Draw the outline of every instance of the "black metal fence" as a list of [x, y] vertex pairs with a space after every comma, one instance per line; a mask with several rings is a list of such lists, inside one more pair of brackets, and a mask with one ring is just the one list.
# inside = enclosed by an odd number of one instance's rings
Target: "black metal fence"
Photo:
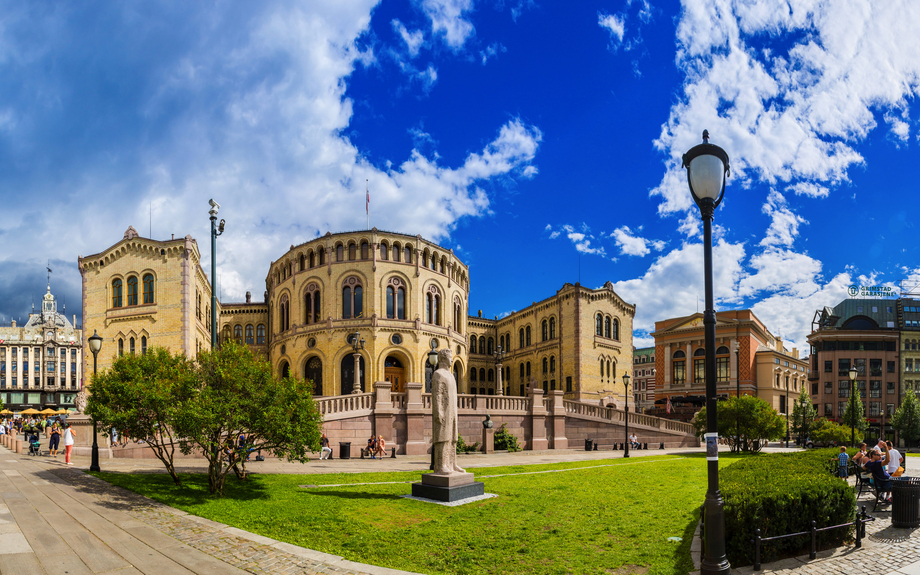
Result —
[[801, 532], [770, 537], [762, 537], [760, 528], [755, 530], [755, 536], [752, 541], [755, 547], [753, 571], [761, 571], [761, 548], [763, 543], [773, 541], [805, 535], [810, 535], [811, 543], [809, 559], [815, 559], [817, 551], [817, 533], [823, 531], [853, 526], [856, 525], [856, 533], [855, 548], [861, 548], [862, 544], [862, 540], [865, 536], [865, 524], [871, 521], [875, 521], [875, 518], [867, 515], [865, 504], [860, 512], [857, 516], [854, 522], [819, 528], [816, 527], [816, 523], [813, 519], [810, 531]]

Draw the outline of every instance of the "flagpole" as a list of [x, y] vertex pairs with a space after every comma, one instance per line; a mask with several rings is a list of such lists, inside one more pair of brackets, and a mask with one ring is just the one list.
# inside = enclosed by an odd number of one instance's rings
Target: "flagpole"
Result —
[[366, 229], [369, 230], [369, 183], [368, 185], [369, 180], [366, 180], [366, 215], [367, 219], [366, 224]]

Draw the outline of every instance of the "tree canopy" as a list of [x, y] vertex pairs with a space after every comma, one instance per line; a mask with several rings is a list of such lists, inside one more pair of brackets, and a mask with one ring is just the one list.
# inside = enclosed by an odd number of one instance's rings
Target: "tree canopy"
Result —
[[[720, 436], [728, 441], [732, 451], [759, 451], [767, 440], [779, 440], [785, 435], [785, 420], [765, 400], [751, 396], [731, 397], [726, 401], [717, 402], [717, 423]], [[692, 423], [700, 436], [706, 431], [706, 408], [703, 408], [695, 417]]]
[[841, 419], [843, 424], [847, 426], [857, 438], [861, 438], [869, 427], [865, 417], [865, 407], [857, 387], [857, 383], [854, 379], [851, 386], [851, 396], [846, 405], [846, 409]]
[[905, 444], [909, 447], [911, 443], [920, 439], [920, 402], [912, 390], [905, 390], [900, 407], [896, 410], [891, 422], [893, 427], [898, 431], [900, 437], [905, 440]]
[[794, 404], [792, 409], [791, 420], [792, 432], [804, 438], [809, 437], [810, 429], [817, 415], [809, 395], [803, 383], [799, 397]]

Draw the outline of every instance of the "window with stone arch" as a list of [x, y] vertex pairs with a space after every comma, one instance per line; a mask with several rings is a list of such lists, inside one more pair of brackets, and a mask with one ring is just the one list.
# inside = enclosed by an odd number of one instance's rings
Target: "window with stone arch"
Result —
[[555, 339], [556, 325], [555, 318], [551, 317], [549, 321], [549, 339]]
[[318, 265], [324, 265], [326, 262], [326, 247], [320, 246], [317, 251]]
[[525, 376], [525, 367], [524, 363], [521, 363], [519, 367], [519, 372], [520, 378], [523, 382], [523, 380]]
[[556, 361], [555, 356], [551, 356], [550, 359], [550, 373], [554, 373], [556, 370]]
[[716, 351], [716, 378], [717, 382], [728, 382], [730, 379], [730, 353], [727, 346], [719, 346]]
[[596, 321], [595, 332], [596, 336], [603, 336], [603, 315], [599, 313], [596, 316]]
[[470, 353], [477, 353], [477, 336], [473, 335], [470, 338]]
[[431, 254], [431, 270], [433, 271], [437, 271], [439, 257], [437, 253], [436, 252]]
[[388, 260], [388, 247], [386, 243], [381, 243], [380, 246], [380, 258], [383, 262], [384, 261]]
[[613, 317], [612, 324], [612, 336], [611, 334], [612, 339], [619, 340], [619, 324], [618, 319], [614, 318]]
[[366, 240], [362, 240], [360, 247], [361, 253], [361, 260], [365, 260], [369, 259], [369, 245]]
[[354, 276], [350, 276], [343, 281], [342, 294], [342, 319], [357, 318], [363, 318], [363, 289], [360, 280]]
[[254, 344], [254, 327], [252, 324], [248, 324], [245, 329], [245, 343], [249, 345]]
[[526, 343], [527, 347], [531, 345], [531, 328], [528, 324], [525, 329]]
[[477, 369], [475, 368], [471, 368], [470, 373], [470, 380], [475, 382], [476, 380], [477, 382]]
[[264, 324], [258, 324], [256, 334], [257, 332], [257, 336], [256, 343], [259, 345], [263, 345], [267, 342], [265, 342], [266, 333], [266, 329]]
[[242, 329], [242, 325], [235, 325], [234, 328], [234, 340], [239, 344], [243, 343]]
[[519, 348], [524, 348], [525, 346], [525, 333], [523, 328], [520, 328], [519, 333]]
[[446, 258], [441, 258], [440, 263], [440, 272], [441, 274], [445, 274]]
[[287, 331], [289, 328], [289, 319], [290, 303], [286, 294], [282, 296], [279, 306], [279, 331]]
[[481, 354], [485, 354], [486, 352], [486, 346], [485, 337], [480, 335], [479, 340], [479, 353]]
[[490, 383], [494, 381], [494, 370], [490, 368], [487, 373], [488, 378], [488, 382], [490, 382]]
[[198, 320], [202, 320], [202, 314], [201, 310], [202, 304], [202, 300], [200, 292], [197, 288], [196, 291], [196, 298], [197, 302], [196, 307], [196, 315]]
[[479, 375], [480, 381], [486, 381], [485, 370], [484, 368], [480, 368], [479, 371]]
[[299, 259], [299, 270], [302, 271], [306, 269], [306, 262], [307, 262], [305, 254], [301, 253]]
[[388, 281], [385, 294], [386, 300], [386, 317], [392, 319], [406, 319], [406, 286], [402, 279], [398, 277], [391, 277]]
[[546, 341], [548, 338], [548, 322], [545, 318], [541, 323], [541, 341]]
[[143, 304], [150, 304], [154, 303], [154, 279], [153, 274], [148, 273], [143, 276]]
[[348, 243], [348, 261], [352, 261], [357, 259], [357, 246], [354, 241]]
[[548, 358], [544, 357], [542, 360], [542, 373], [546, 374], [547, 372], [548, 374]]
[[609, 338], [611, 338], [611, 320], [610, 316], [606, 316], [604, 322], [604, 337]]
[[676, 350], [672, 356], [672, 382], [676, 384], [684, 384], [686, 381], [686, 356], [685, 352], [681, 350]]
[[462, 333], [462, 305], [459, 297], [454, 297], [454, 328], [456, 332]]
[[494, 351], [494, 339], [490, 336], [487, 341], [487, 353], [488, 355], [492, 355]]
[[437, 325], [442, 325], [441, 318], [441, 310], [442, 302], [440, 290], [434, 285], [430, 285], [426, 295], [426, 323]]
[[410, 264], [412, 263], [412, 248], [410, 245], [406, 245], [404, 253], [405, 253], [405, 258], [404, 256], [405, 263]]
[[311, 249], [308, 253], [308, 262], [309, 268], [311, 268], [315, 267], [316, 260], [315, 258], [315, 254], [314, 250]]
[[318, 284], [312, 282], [308, 284], [304, 293], [304, 324], [311, 324], [321, 322], [321, 314], [322, 310], [321, 303], [321, 292]]
[[340, 262], [344, 261], [344, 247], [341, 243], [337, 245], [336, 246], [336, 262]]
[[400, 244], [398, 243], [394, 243], [393, 246], [393, 261], [398, 262], [400, 261], [401, 249]]
[[122, 288], [123, 284], [121, 279], [114, 279], [112, 282], [112, 307], [117, 308], [122, 307]]

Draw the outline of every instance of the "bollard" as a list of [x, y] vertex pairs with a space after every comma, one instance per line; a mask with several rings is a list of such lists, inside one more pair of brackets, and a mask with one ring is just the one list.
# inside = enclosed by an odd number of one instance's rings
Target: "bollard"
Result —
[[663, 441], [662, 443], [661, 441], [659, 449], [662, 450], [664, 450], [665, 449]]
[[648, 442], [644, 443], [642, 449], [644, 450], [648, 450], [648, 443], [646, 443]]
[[755, 545], [755, 550], [753, 570], [756, 571], [761, 571], [761, 530], [756, 528], [755, 533], [755, 537], [753, 541]]
[[816, 521], [812, 519], [811, 524], [811, 547], [809, 557], [813, 561], [816, 557], [816, 536], [817, 532], [816, 525]]
[[396, 447], [392, 447], [391, 450], [391, 458], [396, 458]]
[[596, 442], [595, 441], [593, 451], [598, 451], [598, 443]]

